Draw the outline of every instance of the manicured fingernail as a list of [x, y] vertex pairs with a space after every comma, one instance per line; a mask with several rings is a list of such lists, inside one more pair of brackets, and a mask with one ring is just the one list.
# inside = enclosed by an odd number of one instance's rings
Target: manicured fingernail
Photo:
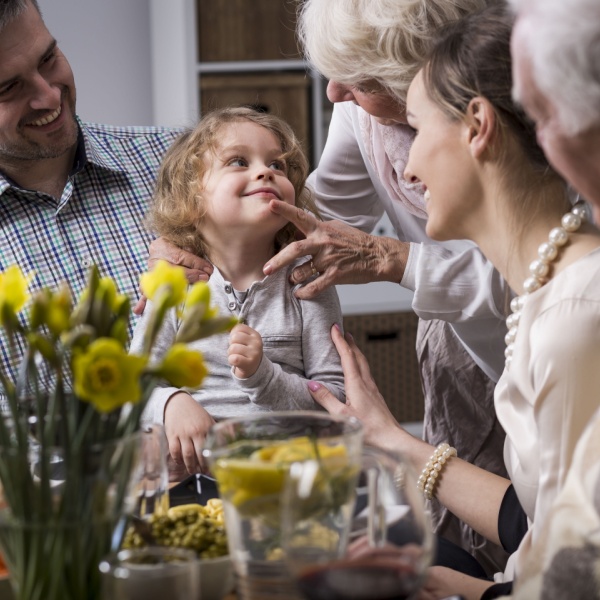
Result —
[[334, 326], [337, 331], [341, 332], [341, 328], [339, 324], [337, 323], [335, 323]]
[[308, 384], [307, 384], [309, 388], [312, 392], [316, 392], [322, 388], [322, 384], [312, 381], [308, 381]]
[[272, 269], [272, 268], [271, 264], [267, 263], [263, 268], [263, 272], [265, 275], [269, 275], [271, 273]]

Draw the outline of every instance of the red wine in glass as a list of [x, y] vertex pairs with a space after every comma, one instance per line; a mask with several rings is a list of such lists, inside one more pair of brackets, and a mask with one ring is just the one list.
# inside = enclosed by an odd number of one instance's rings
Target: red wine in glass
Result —
[[398, 568], [388, 565], [379, 565], [370, 561], [360, 562], [348, 560], [331, 563], [325, 566], [309, 569], [300, 574], [297, 579], [298, 589], [307, 600], [405, 600], [411, 597], [420, 586], [421, 579], [417, 574], [409, 572], [404, 568]]

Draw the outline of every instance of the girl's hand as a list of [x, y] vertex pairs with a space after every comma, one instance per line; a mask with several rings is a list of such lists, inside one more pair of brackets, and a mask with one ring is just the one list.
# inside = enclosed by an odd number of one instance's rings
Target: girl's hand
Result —
[[353, 416], [357, 418], [363, 423], [365, 434], [365, 443], [398, 451], [402, 436], [409, 436], [400, 426], [391, 413], [384, 399], [381, 395], [371, 375], [367, 360], [358, 348], [350, 335], [343, 336], [337, 324], [331, 331], [332, 339], [340, 356], [345, 381], [346, 403], [342, 403], [322, 385], [317, 382], [309, 382], [308, 386], [313, 398], [329, 412], [334, 415]]
[[235, 376], [241, 379], [246, 379], [252, 376], [257, 370], [263, 357], [263, 345], [262, 338], [258, 332], [245, 324], [238, 324], [232, 330], [230, 334], [230, 343], [228, 351], [228, 361], [230, 365], [234, 367], [234, 372]]
[[164, 424], [170, 455], [175, 465], [184, 465], [189, 475], [201, 472], [208, 473], [208, 468], [202, 456], [202, 451], [206, 435], [209, 429], [215, 422], [208, 412], [191, 396], [185, 392], [176, 392], [167, 402], [164, 414]]

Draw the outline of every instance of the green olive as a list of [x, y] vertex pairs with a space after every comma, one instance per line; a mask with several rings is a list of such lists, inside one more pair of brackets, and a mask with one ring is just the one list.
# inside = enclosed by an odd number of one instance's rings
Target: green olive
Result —
[[[228, 554], [226, 533], [223, 523], [212, 518], [208, 515], [203, 507], [193, 506], [177, 507], [166, 514], [153, 514], [148, 519], [150, 524], [153, 537], [159, 545], [182, 547], [194, 549], [201, 558], [212, 558]], [[145, 542], [131, 526], [127, 531], [122, 544], [123, 548], [137, 548], [145, 546]]]

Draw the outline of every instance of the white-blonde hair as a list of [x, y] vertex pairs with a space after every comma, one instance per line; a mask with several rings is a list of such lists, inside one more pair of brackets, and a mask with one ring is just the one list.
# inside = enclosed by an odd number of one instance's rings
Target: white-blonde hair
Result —
[[[309, 170], [309, 165], [300, 143], [289, 124], [276, 115], [265, 113], [246, 107], [226, 107], [206, 113], [194, 128], [183, 132], [166, 152], [158, 172], [154, 195], [150, 203], [145, 222], [148, 229], [179, 247], [201, 256], [208, 256], [209, 252], [201, 232], [206, 212], [206, 198], [203, 194], [206, 174], [210, 172], [213, 160], [218, 156], [224, 129], [232, 124], [250, 122], [266, 129], [277, 139], [281, 147], [281, 158], [286, 164], [286, 175], [295, 190], [295, 206], [318, 214], [312, 195], [305, 185]], [[295, 240], [298, 232], [295, 225], [288, 223], [275, 235], [275, 244], [278, 249]]]
[[374, 81], [405, 105], [408, 87], [427, 57], [440, 27], [499, 0], [305, 0], [299, 7], [297, 33], [307, 58], [317, 70], [330, 80], [347, 85], [358, 85]]
[[562, 128], [566, 134], [573, 135], [600, 125], [600, 0], [510, 0], [510, 4], [517, 13], [518, 20], [527, 20], [529, 25], [525, 42], [531, 63], [532, 76], [538, 89], [556, 109]]

